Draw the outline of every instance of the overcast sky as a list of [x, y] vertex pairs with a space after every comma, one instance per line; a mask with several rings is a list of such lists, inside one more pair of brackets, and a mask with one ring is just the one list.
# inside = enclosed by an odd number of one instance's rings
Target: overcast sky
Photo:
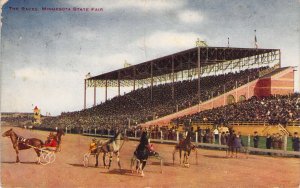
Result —
[[[49, 112], [53, 115], [57, 115], [62, 112], [79, 110], [83, 109], [83, 85], [85, 76], [89, 71], [93, 76], [109, 71], [122, 68], [125, 60], [129, 63], [136, 64], [159, 57], [194, 47], [197, 38], [207, 41], [209, 46], [227, 46], [227, 37], [230, 37], [230, 46], [235, 47], [254, 47], [254, 32], [256, 28], [259, 48], [278, 48], [282, 51], [282, 66], [299, 66], [300, 26], [299, 1], [253, 0], [210, 0], [188, 1], [162, 0], [154, 1], [146, 0], [110, 1], [62, 0], [58, 1], [48, 0], [17, 0], [5, 2], [2, 11], [1, 50], [1, 112], [31, 112], [34, 106], [41, 108], [42, 114]], [[93, 89], [88, 89], [88, 106], [93, 105]], [[104, 99], [104, 90], [97, 89], [97, 103]], [[42, 8], [66, 8], [66, 11], [43, 11]], [[110, 97], [117, 94], [117, 88], [108, 89]], [[89, 8], [89, 11], [72, 11], [73, 7], [82, 8]], [[92, 8], [102, 8], [102, 11], [91, 11]], [[299, 91], [299, 70], [296, 86]], [[22, 10], [23, 7], [30, 10]]]

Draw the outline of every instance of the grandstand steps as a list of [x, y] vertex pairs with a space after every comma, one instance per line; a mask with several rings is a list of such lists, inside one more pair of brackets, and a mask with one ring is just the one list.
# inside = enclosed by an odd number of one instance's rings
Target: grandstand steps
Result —
[[223, 106], [228, 104], [227, 100], [230, 96], [234, 98], [235, 102], [239, 102], [243, 98], [248, 99], [254, 96], [258, 96], [258, 97], [274, 95], [278, 94], [283, 95], [289, 94], [294, 92], [294, 67], [286, 67], [284, 68], [279, 68], [274, 70], [266, 75], [263, 76], [246, 84], [239, 87], [228, 92], [213, 98], [202, 103], [166, 116], [153, 120], [147, 122], [140, 125], [146, 127], [152, 125], [157, 125], [161, 126], [170, 124], [171, 120], [182, 117], [190, 115], [206, 110]]

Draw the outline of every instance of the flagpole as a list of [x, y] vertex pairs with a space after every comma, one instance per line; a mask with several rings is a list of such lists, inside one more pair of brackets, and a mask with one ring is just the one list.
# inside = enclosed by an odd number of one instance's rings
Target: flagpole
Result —
[[230, 47], [229, 42], [229, 36], [228, 39], [228, 49]]
[[255, 42], [255, 47], [257, 50], [258, 47], [256, 34], [256, 30], [254, 30], [255, 36], [254, 38]]

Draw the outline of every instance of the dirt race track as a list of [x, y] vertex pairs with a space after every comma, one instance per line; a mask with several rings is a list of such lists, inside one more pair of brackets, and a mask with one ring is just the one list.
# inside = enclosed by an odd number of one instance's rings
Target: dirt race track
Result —
[[[118, 170], [116, 159], [114, 157], [111, 170], [103, 168], [102, 159], [98, 168], [93, 167], [94, 159], [92, 156], [89, 169], [82, 166], [83, 155], [87, 152], [91, 137], [67, 134], [63, 138], [62, 151], [56, 154], [56, 162], [45, 166], [34, 164], [36, 155], [32, 149], [28, 150], [24, 150], [20, 152], [20, 164], [15, 164], [15, 152], [12, 147], [10, 139], [1, 137], [1, 187], [108, 187], [210, 187], [299, 187], [300, 177], [300, 159], [250, 155], [246, 160], [245, 155], [243, 155], [238, 158], [225, 158], [225, 151], [220, 151], [199, 149], [198, 153], [198, 165], [195, 164], [195, 153], [191, 154], [190, 161], [191, 167], [187, 168], [179, 166], [178, 159], [173, 167], [172, 163], [172, 155], [173, 145], [158, 144], [154, 144], [155, 148], [164, 159], [163, 173], [161, 175], [159, 162], [154, 160], [148, 161], [145, 171], [145, 177], [141, 177], [136, 174], [132, 174], [130, 170], [130, 159], [138, 143], [134, 141], [127, 141], [121, 151], [121, 157], [122, 171]], [[18, 128], [14, 128], [16, 133], [26, 138], [35, 137], [45, 141], [49, 132], [35, 131], [31, 131]], [[10, 128], [2, 127], [2, 133]], [[176, 159], [179, 158], [177, 153]]]

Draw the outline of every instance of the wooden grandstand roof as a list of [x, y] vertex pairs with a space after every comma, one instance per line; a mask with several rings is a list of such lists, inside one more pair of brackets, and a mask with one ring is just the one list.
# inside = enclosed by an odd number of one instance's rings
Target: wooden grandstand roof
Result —
[[[128, 67], [116, 70], [92, 77], [87, 80], [123, 80], [144, 79], [149, 78], [152, 76], [158, 76], [167, 74], [172, 73], [173, 67], [175, 73], [180, 71], [192, 69], [197, 67], [198, 57], [198, 47], [190, 49], [148, 61]], [[200, 64], [202, 68], [209, 65], [216, 64], [222, 62], [254, 56], [272, 52], [281, 51], [278, 49], [268, 49], [246, 48], [217, 47], [200, 47]]]

